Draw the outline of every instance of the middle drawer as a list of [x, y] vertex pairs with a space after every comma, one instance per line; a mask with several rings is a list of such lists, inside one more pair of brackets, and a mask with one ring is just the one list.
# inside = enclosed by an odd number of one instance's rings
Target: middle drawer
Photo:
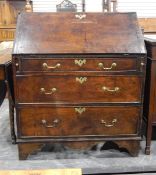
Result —
[[142, 77], [136, 76], [88, 76], [84, 77], [78, 76], [17, 76], [16, 85], [16, 96], [17, 102], [22, 103], [79, 103], [110, 102], [141, 102], [142, 82]]

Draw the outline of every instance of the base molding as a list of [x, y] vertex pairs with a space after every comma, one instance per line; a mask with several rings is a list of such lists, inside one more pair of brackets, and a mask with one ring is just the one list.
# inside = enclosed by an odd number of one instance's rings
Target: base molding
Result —
[[[120, 151], [121, 152], [126, 152], [130, 154], [130, 155], [135, 157], [136, 156], [138, 155], [140, 148], [140, 141], [115, 141], [97, 142], [93, 141], [87, 142], [82, 142], [76, 141], [78, 142], [61, 142], [59, 143], [64, 145], [63, 146], [74, 149], [80, 149], [78, 150], [85, 149], [83, 150], [90, 149], [94, 150], [98, 143], [102, 143], [101, 150], [115, 149]], [[40, 151], [45, 149], [43, 148], [49, 144], [53, 144], [51, 143], [19, 143], [18, 146], [19, 156], [19, 160], [26, 160], [29, 155], [34, 154], [38, 154], [36, 153]]]

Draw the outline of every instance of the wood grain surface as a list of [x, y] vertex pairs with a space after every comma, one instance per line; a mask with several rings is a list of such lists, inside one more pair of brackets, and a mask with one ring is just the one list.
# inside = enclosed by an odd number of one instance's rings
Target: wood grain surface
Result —
[[[137, 63], [138, 59], [134, 57], [128, 58], [120, 58], [116, 57], [112, 58], [85, 58], [82, 56], [81, 58], [77, 58], [75, 55], [75, 58], [43, 58], [43, 57], [36, 59], [31, 58], [21, 59], [20, 70], [18, 71], [29, 72], [50, 72], [75, 71], [99, 71], [106, 72], [111, 71], [109, 72], [124, 71], [137, 71], [138, 67]], [[56, 65], [56, 68], [44, 68], [43, 64], [45, 64], [45, 63], [50, 67], [55, 67]], [[101, 68], [99, 65], [101, 62], [103, 65]], [[117, 66], [112, 67], [113, 63], [117, 64], [115, 65]], [[60, 64], [59, 68], [58, 66], [57, 68], [57, 64]]]
[[[120, 103], [118, 102], [141, 102], [142, 78], [137, 76], [81, 76], [81, 74], [76, 76], [20, 76], [16, 77], [17, 81], [17, 89], [16, 94], [17, 94], [16, 98], [17, 102], [22, 103], [42, 103], [40, 102], [49, 103], [70, 103], [105, 102], [107, 103], [112, 102]], [[51, 91], [54, 87], [56, 90], [55, 92], [51, 93]], [[41, 88], [45, 88], [45, 92], [41, 92]], [[107, 88], [107, 90], [103, 90], [103, 86]], [[115, 88], [119, 88], [119, 90], [115, 92]], [[51, 94], [45, 94], [50, 92]]]
[[[41, 148], [44, 143], [54, 142], [65, 142], [71, 146], [82, 148], [95, 145], [95, 143], [111, 140], [112, 141], [123, 141], [124, 145], [134, 157], [138, 154], [141, 134], [142, 103], [143, 99], [144, 79], [146, 59], [143, 36], [137, 22], [136, 13], [87, 13], [83, 14], [67, 13], [36, 13], [24, 14], [19, 16], [18, 20], [16, 38], [13, 51], [13, 65], [17, 131], [17, 140], [19, 151], [19, 159], [26, 159], [28, 155]], [[133, 147], [131, 143], [132, 139], [135, 143]], [[122, 143], [117, 142], [118, 146]]]
[[16, 37], [13, 53], [16, 54], [42, 54], [40, 53], [49, 54], [57, 54], [62, 53], [66, 54], [73, 53], [105, 53], [109, 54], [118, 53], [138, 54], [142, 53], [143, 54], [146, 52], [145, 49], [141, 31], [138, 24], [137, 20], [136, 13], [95, 13], [85, 13], [86, 17], [82, 19], [77, 18], [74, 13], [22, 13], [18, 19]]
[[[62, 137], [65, 136], [69, 137], [73, 135], [76, 136], [88, 135], [92, 136], [97, 135], [105, 136], [136, 135], [139, 129], [139, 124], [141, 108], [139, 107], [125, 107], [121, 106], [117, 107], [97, 107], [99, 106], [88, 107], [84, 106], [83, 108], [78, 106], [76, 107], [55, 107], [45, 108], [35, 106], [37, 107], [31, 107], [19, 109], [19, 114], [18, 129], [21, 136], [25, 136], [30, 137], [28, 136], [38, 137], [42, 136], [46, 137], [58, 136]], [[47, 122], [44, 125], [43, 120]], [[57, 119], [58, 123], [54, 123]], [[122, 126], [122, 131], [121, 129]]]

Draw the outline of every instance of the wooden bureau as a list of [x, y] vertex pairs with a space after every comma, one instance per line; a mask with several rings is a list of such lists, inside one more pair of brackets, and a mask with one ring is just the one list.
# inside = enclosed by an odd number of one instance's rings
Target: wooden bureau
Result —
[[58, 142], [73, 148], [81, 149], [90, 148], [100, 142], [112, 141], [120, 147], [127, 149], [131, 155], [136, 156], [139, 150], [139, 145], [141, 138], [141, 131], [142, 111], [146, 58], [146, 54], [143, 37], [138, 25], [135, 13], [110, 13], [106, 14], [100, 13], [60, 13], [23, 13], [18, 18], [17, 29], [12, 58], [13, 66], [15, 100], [17, 133], [17, 140], [19, 152], [19, 159], [26, 159], [29, 154], [40, 148], [46, 143], [52, 142], [54, 143]]
[[150, 35], [145, 37], [145, 42], [147, 50], [147, 69], [146, 80], [145, 93], [144, 108], [144, 113], [145, 119], [147, 122], [147, 131], [146, 146], [145, 153], [149, 155], [150, 154], [150, 150], [152, 133], [152, 127], [156, 125], [156, 97], [155, 93], [156, 87], [155, 89], [156, 83], [156, 35]]

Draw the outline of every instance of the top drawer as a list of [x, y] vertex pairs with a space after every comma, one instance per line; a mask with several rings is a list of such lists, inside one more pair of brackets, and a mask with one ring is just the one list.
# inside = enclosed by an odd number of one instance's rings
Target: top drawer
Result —
[[124, 71], [137, 71], [137, 69], [141, 69], [139, 65], [140, 59], [134, 58], [50, 58], [46, 59], [42, 58], [41, 59], [33, 58], [22, 58], [20, 63], [19, 66], [19, 71], [26, 72], [50, 72], [77, 71]]

